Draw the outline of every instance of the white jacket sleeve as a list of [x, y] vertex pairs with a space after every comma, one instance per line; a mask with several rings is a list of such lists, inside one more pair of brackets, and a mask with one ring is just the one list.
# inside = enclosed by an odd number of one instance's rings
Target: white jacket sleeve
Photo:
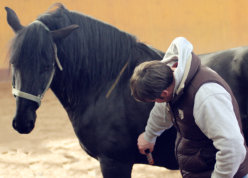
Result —
[[240, 165], [245, 159], [246, 152], [244, 144], [244, 139], [242, 135], [234, 112], [233, 108], [230, 94], [221, 86], [215, 83], [208, 83], [203, 85], [202, 85], [195, 96], [194, 115], [196, 123], [204, 134], [213, 141], [214, 146], [218, 149], [216, 156], [216, 162], [214, 170], [211, 177], [214, 178], [232, 178], [237, 171]]
[[172, 126], [172, 123], [168, 114], [166, 111], [166, 103], [156, 103], [155, 101], [155, 104], [152, 110], [151, 110], [149, 118], [145, 129], [145, 133], [144, 137], [147, 141], [151, 143], [155, 143], [156, 142], [156, 138], [161, 135], [164, 131]]

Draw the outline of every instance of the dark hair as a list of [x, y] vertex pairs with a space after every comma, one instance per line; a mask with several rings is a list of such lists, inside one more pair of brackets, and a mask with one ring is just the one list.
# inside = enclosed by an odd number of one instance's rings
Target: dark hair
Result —
[[130, 80], [130, 85], [132, 94], [135, 99], [139, 101], [146, 102], [160, 98], [162, 91], [166, 89], [172, 84], [173, 80], [173, 72], [172, 70], [167, 64], [160, 61], [154, 60], [156, 61], [150, 61], [144, 62], [140, 64], [136, 67], [132, 76]]

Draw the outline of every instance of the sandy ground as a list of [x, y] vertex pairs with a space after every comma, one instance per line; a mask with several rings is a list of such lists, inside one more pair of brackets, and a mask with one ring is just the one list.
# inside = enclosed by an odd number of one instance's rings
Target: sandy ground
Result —
[[[17, 133], [12, 127], [12, 121], [15, 111], [15, 101], [11, 93], [10, 83], [6, 82], [2, 82], [0, 85], [0, 135], [0, 178], [36, 178], [40, 177], [49, 178], [102, 178], [98, 161], [97, 161], [86, 154], [80, 147], [66, 113], [54, 95], [50, 90], [46, 93], [41, 106], [37, 112], [37, 119], [35, 128], [29, 135], [22, 135]], [[179, 178], [181, 177], [178, 171], [172, 171], [162, 168], [144, 165], [135, 165], [132, 174], [132, 178]]]

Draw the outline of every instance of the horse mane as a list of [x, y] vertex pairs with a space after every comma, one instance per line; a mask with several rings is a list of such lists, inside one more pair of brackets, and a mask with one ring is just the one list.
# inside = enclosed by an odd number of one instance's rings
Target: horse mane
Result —
[[[156, 58], [160, 59], [159, 55], [155, 50], [150, 48], [144, 44], [137, 41], [137, 39], [132, 35], [120, 30], [113, 26], [75, 11], [68, 11], [62, 4], [58, 3], [54, 5], [46, 12], [36, 19], [42, 22], [52, 31], [74, 24], [80, 25], [78, 26], [80, 27], [67, 37], [61, 40], [55, 41], [58, 49], [58, 57], [63, 67], [63, 71], [59, 74], [65, 83], [79, 85], [79, 83], [84, 83], [85, 87], [89, 85], [94, 85], [102, 81], [110, 81], [111, 79], [115, 79], [125, 64], [128, 62], [128, 66], [125, 73], [130, 76], [133, 69], [141, 59], [138, 59], [143, 55], [137, 56], [137, 52], [138, 50], [140, 55], [143, 52], [150, 56], [156, 56]], [[32, 24], [22, 30], [16, 37], [12, 46], [12, 54], [16, 55], [12, 58], [12, 62], [17, 61], [17, 59], [24, 59], [28, 61], [27, 57], [35, 59], [37, 63], [40, 56], [43, 52], [48, 51], [52, 48], [52, 41], [51, 37], [44, 28], [36, 23], [37, 24]], [[21, 50], [25, 53], [20, 53], [20, 49], [33, 49], [31, 50]], [[25, 61], [18, 61], [22, 63]]]
[[[48, 26], [50, 30], [58, 29], [70, 25], [75, 24], [79, 25], [79, 29], [76, 30], [65, 39], [56, 42], [58, 49], [58, 58], [61, 60], [65, 70], [70, 70], [65, 73], [70, 74], [69, 78], [75, 78], [94, 83], [104, 80], [115, 78], [125, 64], [130, 59], [133, 47], [137, 46], [137, 41], [135, 37], [125, 32], [121, 31], [115, 27], [75, 11], [70, 11], [60, 5], [56, 10], [50, 11], [40, 16], [38, 19]], [[73, 67], [72, 68], [67, 68], [68, 65]], [[72, 66], [71, 63], [75, 64]]]

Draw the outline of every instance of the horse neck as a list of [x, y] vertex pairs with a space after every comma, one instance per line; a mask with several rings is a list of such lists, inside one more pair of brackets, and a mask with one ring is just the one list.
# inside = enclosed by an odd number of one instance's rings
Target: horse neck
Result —
[[[84, 73], [85, 69], [80, 70], [81, 72], [75, 75], [74, 65], [72, 62], [66, 63], [63, 58], [61, 54], [58, 54], [64, 69], [65, 70], [61, 71], [57, 68], [51, 87], [52, 90], [60, 101], [64, 108], [69, 108], [71, 111], [79, 106], [83, 109], [87, 107], [88, 104], [97, 99], [98, 95], [106, 94], [106, 90], [110, 89], [113, 85], [117, 78], [119, 73], [113, 76], [105, 78], [100, 78], [103, 76], [99, 76], [98, 80], [92, 82], [90, 78], [87, 75], [87, 73]], [[129, 80], [136, 65], [141, 61], [161, 59], [161, 55], [159, 51], [155, 49], [150, 48], [142, 43], [137, 43], [130, 52], [129, 59], [126, 59], [126, 63], [124, 63], [129, 65], [128, 66], [123, 73], [119, 82], [118, 80], [118, 85], [122, 85], [122, 87], [127, 88]], [[124, 64], [121, 66], [119, 66], [118, 72], [123, 68]], [[62, 49], [57, 51], [63, 51]], [[121, 54], [121, 51], [117, 52]]]
[[72, 110], [72, 108], [74, 108], [81, 102], [84, 100], [87, 100], [87, 93], [84, 92], [82, 88], [82, 92], [80, 92], [80, 83], [78, 83], [79, 86], [77, 90], [74, 83], [77, 79], [70, 80], [66, 77], [64, 76], [68, 76], [67, 71], [63, 70], [64, 71], [59, 71], [59, 69], [57, 69], [53, 81], [51, 85], [51, 89], [56, 96], [59, 100], [60, 102], [66, 110]]

